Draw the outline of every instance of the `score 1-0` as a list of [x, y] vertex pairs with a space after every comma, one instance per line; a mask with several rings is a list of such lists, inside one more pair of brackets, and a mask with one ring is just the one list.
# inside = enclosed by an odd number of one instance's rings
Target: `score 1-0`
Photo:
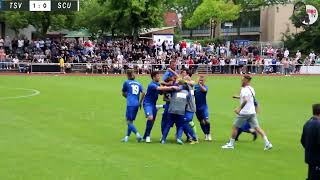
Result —
[[47, 1], [49, 0], [45, 1], [30, 1], [29, 3], [29, 7], [30, 7], [29, 11], [51, 11], [51, 1]]

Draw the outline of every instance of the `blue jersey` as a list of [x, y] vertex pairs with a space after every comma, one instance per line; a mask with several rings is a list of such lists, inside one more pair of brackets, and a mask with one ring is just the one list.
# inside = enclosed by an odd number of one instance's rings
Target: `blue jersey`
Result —
[[152, 105], [156, 105], [156, 103], [158, 99], [159, 91], [157, 89], [160, 85], [159, 83], [152, 81], [154, 82], [151, 82], [148, 86], [146, 94], [144, 100], [144, 104]]
[[207, 107], [206, 97], [208, 89], [208, 87], [206, 86], [204, 86], [206, 90], [206, 92], [202, 92], [200, 87], [197, 83], [197, 85], [195, 85], [195, 97], [196, 107], [197, 109], [201, 109]]
[[172, 72], [168, 70], [167, 70], [164, 75], [162, 79], [163, 81], [167, 81], [168, 79], [169, 78], [174, 76], [176, 75]]
[[143, 91], [143, 88], [141, 84], [138, 81], [134, 80], [126, 80], [123, 85], [122, 92], [127, 93], [127, 98], [126, 96], [127, 102], [127, 106], [139, 106], [140, 93], [144, 92]]

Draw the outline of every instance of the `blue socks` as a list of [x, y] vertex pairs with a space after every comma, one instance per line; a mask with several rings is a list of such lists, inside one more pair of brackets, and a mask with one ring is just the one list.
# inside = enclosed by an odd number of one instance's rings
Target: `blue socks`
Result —
[[210, 134], [210, 129], [211, 127], [210, 123], [206, 124], [202, 124], [200, 121], [200, 125], [202, 130], [204, 134]]
[[137, 129], [136, 128], [133, 124], [134, 123], [129, 123], [128, 125], [128, 129], [132, 129], [131, 130], [135, 135], [137, 133]]
[[147, 120], [145, 133], [143, 137], [143, 139], [146, 139], [146, 137], [150, 136], [151, 131], [153, 127], [154, 122], [149, 120]]
[[130, 122], [128, 123], [127, 136], [130, 136], [131, 134], [132, 131], [135, 135], [137, 133], [137, 129], [136, 128], [133, 124], [134, 123]]
[[206, 131], [207, 133], [206, 129], [206, 125], [201, 122], [200, 121], [200, 125], [202, 130], [204, 134], [207, 134]]
[[206, 134], [210, 134], [210, 123], [209, 123], [205, 125], [206, 127]]

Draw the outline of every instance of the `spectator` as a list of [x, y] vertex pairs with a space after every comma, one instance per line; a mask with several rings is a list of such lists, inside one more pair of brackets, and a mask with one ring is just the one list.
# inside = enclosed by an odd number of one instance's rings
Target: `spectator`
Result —
[[312, 108], [313, 108], [313, 116], [310, 120], [306, 122], [303, 128], [303, 130], [301, 138], [301, 143], [303, 147], [305, 150], [305, 163], [308, 164], [309, 168], [308, 173], [308, 180], [319, 180], [320, 178], [320, 104], [314, 104]]

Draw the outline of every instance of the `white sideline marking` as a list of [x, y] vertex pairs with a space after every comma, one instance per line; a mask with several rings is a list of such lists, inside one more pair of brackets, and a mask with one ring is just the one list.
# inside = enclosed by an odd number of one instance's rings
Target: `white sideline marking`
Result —
[[7, 88], [10, 89], [14, 89], [21, 90], [30, 91], [33, 93], [26, 95], [19, 96], [7, 97], [1, 97], [0, 100], [9, 99], [14, 99], [27, 98], [39, 95], [40, 93], [41, 92], [35, 89], [18, 88]]

